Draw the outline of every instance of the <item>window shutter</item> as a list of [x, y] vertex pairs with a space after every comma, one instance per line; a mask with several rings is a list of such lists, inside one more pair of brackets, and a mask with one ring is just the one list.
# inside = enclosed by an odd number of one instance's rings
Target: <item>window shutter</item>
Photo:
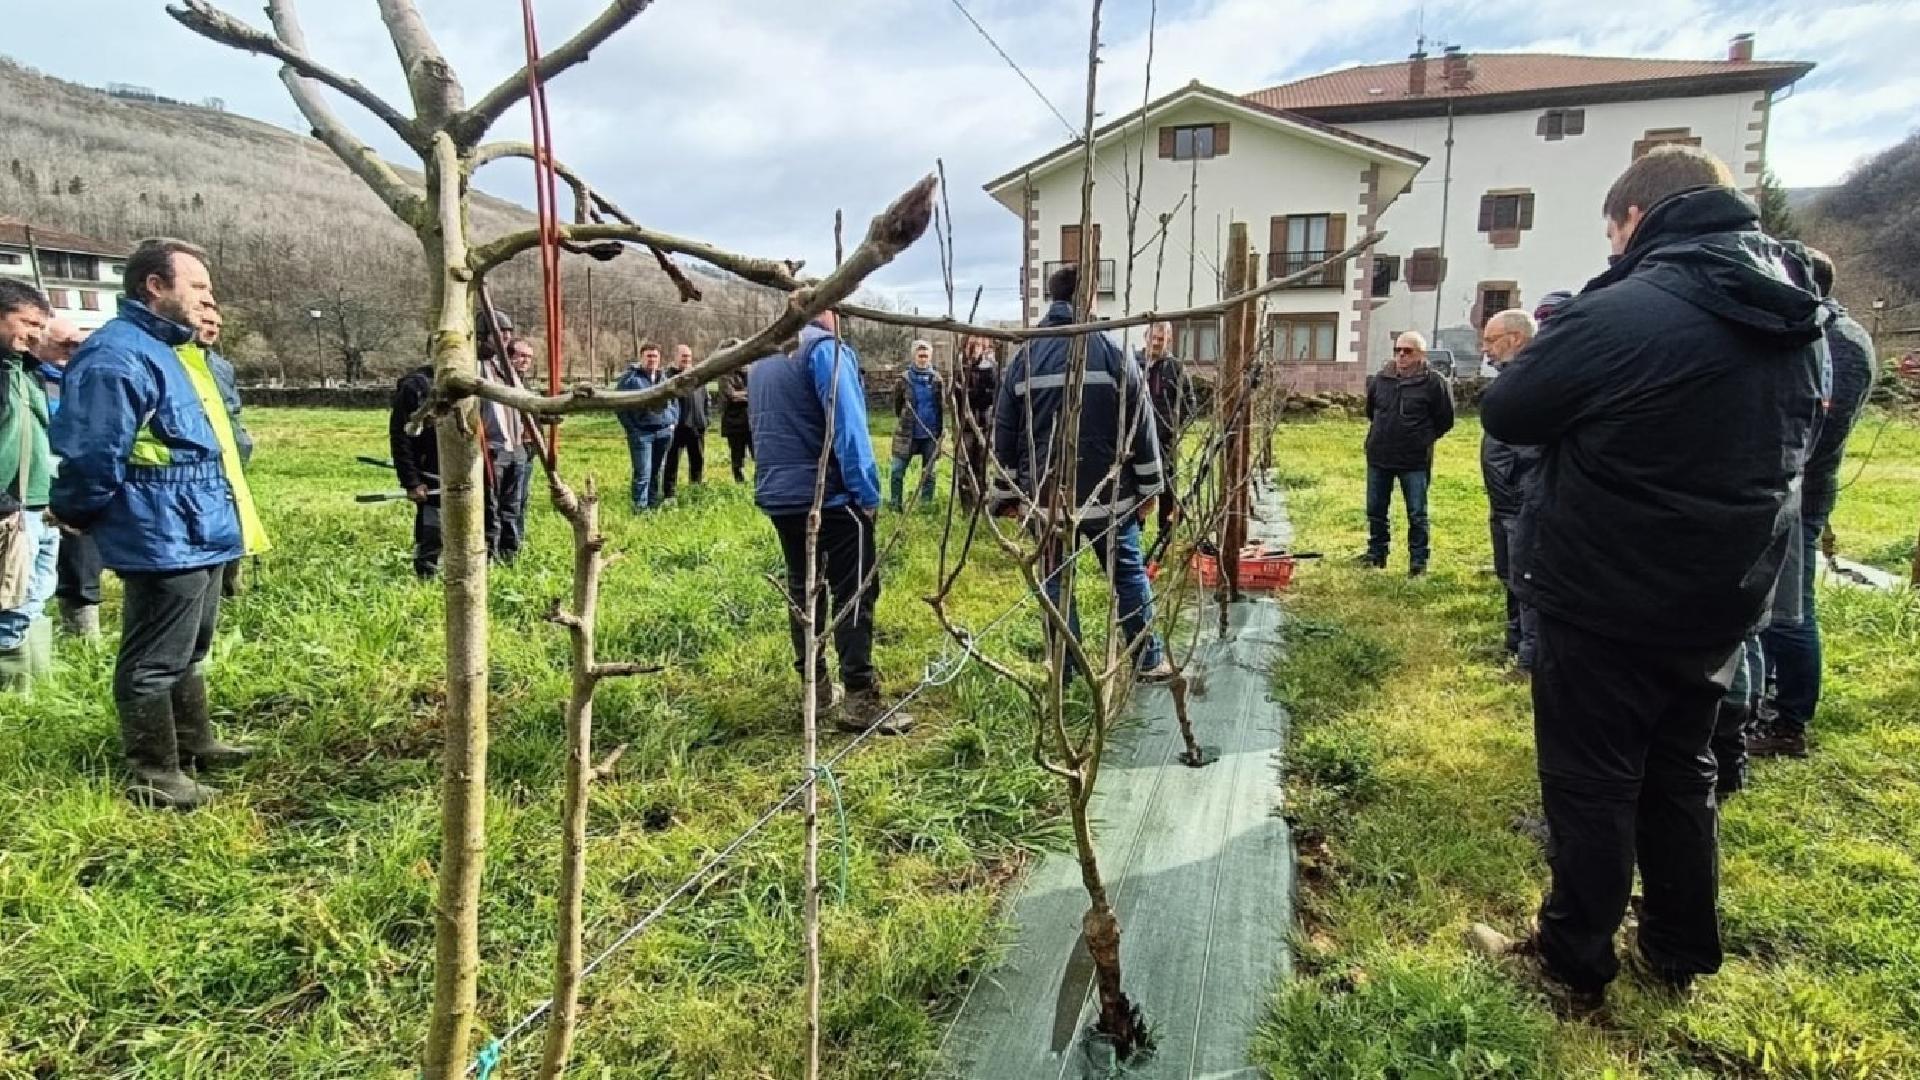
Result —
[[1542, 137], [1547, 137], [1549, 134], [1549, 124], [1551, 116], [1551, 112], [1541, 113], [1537, 120], [1536, 127], [1536, 135]]
[[1478, 231], [1489, 232], [1494, 228], [1494, 219], [1496, 198], [1491, 195], [1483, 195], [1479, 205]]
[[1584, 132], [1584, 109], [1569, 109], [1564, 112], [1563, 129], [1564, 134], [1570, 136], [1579, 135]]
[[1287, 250], [1288, 228], [1289, 218], [1285, 215], [1278, 215], [1270, 218], [1270, 240], [1268, 248], [1270, 253], [1283, 253]]
[[1075, 262], [1080, 258], [1081, 246], [1080, 227], [1076, 225], [1061, 225], [1061, 260], [1067, 262]]
[[1533, 226], [1535, 197], [1533, 193], [1526, 193], [1519, 196], [1518, 219], [1518, 228], [1522, 230], [1530, 230]]
[[[1326, 246], [1328, 255], [1341, 251], [1346, 247], [1346, 230], [1347, 214], [1330, 214], [1328, 218]], [[1328, 268], [1323, 275], [1323, 284], [1329, 287], [1344, 287], [1347, 270], [1345, 263]]]
[[1216, 157], [1225, 155], [1229, 152], [1230, 132], [1230, 123], [1216, 123], [1214, 127], [1214, 153]]
[[1165, 159], [1173, 158], [1175, 151], [1175, 128], [1168, 126], [1164, 126], [1159, 129], [1159, 136], [1158, 157]]

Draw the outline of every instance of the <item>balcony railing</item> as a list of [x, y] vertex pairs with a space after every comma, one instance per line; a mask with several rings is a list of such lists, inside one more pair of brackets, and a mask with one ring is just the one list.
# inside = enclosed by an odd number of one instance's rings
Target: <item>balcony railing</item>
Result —
[[[1097, 264], [1098, 271], [1097, 286], [1099, 296], [1110, 298], [1117, 296], [1118, 279], [1116, 271], [1116, 261], [1112, 259], [1098, 259]], [[1041, 281], [1043, 287], [1056, 271], [1066, 266], [1076, 264], [1079, 260], [1044, 261]]]
[[[1269, 280], [1294, 274], [1318, 263], [1337, 253], [1333, 251], [1315, 250], [1311, 251], [1276, 251], [1268, 253], [1267, 258]], [[1301, 289], [1344, 288], [1345, 265], [1340, 263], [1288, 287]]]

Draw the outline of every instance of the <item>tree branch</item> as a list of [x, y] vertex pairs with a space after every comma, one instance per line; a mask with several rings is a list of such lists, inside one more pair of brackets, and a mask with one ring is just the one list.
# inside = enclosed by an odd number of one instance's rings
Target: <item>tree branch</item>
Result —
[[[569, 68], [585, 60], [592, 51], [648, 8], [653, 0], [613, 0], [600, 14], [571, 38], [540, 58], [535, 66], [538, 79], [543, 82], [550, 81]], [[505, 112], [528, 94], [528, 72], [524, 65], [483, 96], [477, 104], [450, 120], [449, 130], [462, 145], [475, 145]]]
[[[729, 252], [710, 244], [630, 224], [560, 225], [558, 232], [561, 241], [578, 243], [605, 240], [616, 240], [642, 245], [658, 251], [684, 255], [710, 264], [755, 284], [790, 292], [811, 283], [796, 276], [801, 264], [793, 261], [757, 258]], [[539, 230], [528, 229], [504, 235], [474, 248], [469, 264], [476, 276], [483, 276], [521, 252], [535, 247], [539, 242]]]
[[414, 0], [376, 0], [406, 78], [417, 114], [422, 124], [433, 130], [439, 130], [448, 119], [464, 108], [463, 92], [457, 79], [419, 13]]
[[[306, 54], [303, 44], [297, 47], [281, 36], [265, 33], [216, 8], [205, 0], [183, 0], [167, 6], [167, 13], [183, 26], [208, 39], [240, 50], [274, 57], [300, 75], [331, 88], [361, 105], [382, 121], [410, 146], [425, 153], [426, 141], [418, 125], [360, 82], [321, 65]], [[285, 7], [284, 0], [272, 7]]]
[[931, 219], [935, 181], [931, 175], [918, 182], [871, 222], [866, 238], [833, 274], [815, 284], [794, 291], [785, 312], [750, 338], [714, 353], [700, 363], [652, 387], [636, 391], [603, 391], [586, 385], [551, 397], [453, 372], [440, 374], [439, 391], [446, 398], [473, 396], [510, 406], [530, 415], [547, 416], [649, 408], [708, 383], [756, 359], [780, 351], [796, 333], [821, 312], [838, 308], [871, 274], [887, 264], [923, 235]]
[[605, 662], [593, 664], [588, 673], [595, 680], [610, 678], [629, 677], [659, 673], [664, 670], [661, 666], [642, 664], [634, 662]]

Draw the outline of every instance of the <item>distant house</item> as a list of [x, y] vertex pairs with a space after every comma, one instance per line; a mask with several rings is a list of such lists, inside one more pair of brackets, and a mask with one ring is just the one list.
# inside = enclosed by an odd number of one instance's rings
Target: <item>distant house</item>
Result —
[[[1743, 187], [1757, 193], [1773, 97], [1810, 72], [1810, 63], [1754, 60], [1752, 35], [1740, 35], [1724, 60], [1694, 61], [1523, 54], [1416, 53], [1406, 61], [1349, 68], [1234, 97], [1193, 85], [1148, 107], [1147, 187], [1136, 250], [1181, 195], [1161, 271], [1150, 248], [1136, 265], [1135, 310], [1186, 306], [1190, 239], [1197, 304], [1214, 299], [1215, 221], [1247, 220], [1269, 276], [1279, 274], [1378, 225], [1388, 238], [1330, 289], [1288, 290], [1269, 303], [1271, 341], [1293, 385], [1306, 390], [1356, 388], [1387, 359], [1394, 334], [1412, 328], [1471, 358], [1483, 318], [1506, 307], [1527, 307], [1556, 289], [1577, 290], [1605, 267], [1608, 253], [1600, 215], [1605, 191], [1623, 168], [1653, 146], [1673, 142], [1702, 146], [1727, 162]], [[1074, 250], [1079, 212], [1077, 145], [1070, 145], [988, 184], [988, 192], [1027, 220], [1022, 282], [1029, 318], [1039, 311], [1046, 266]], [[1101, 132], [1093, 218], [1109, 237], [1124, 229], [1119, 137], [1141, 130], [1137, 111]], [[1184, 332], [1182, 354], [1205, 361], [1218, 332], [1208, 325]], [[1348, 173], [1344, 200], [1335, 184], [1342, 169]]]
[[95, 329], [114, 316], [127, 252], [105, 242], [61, 230], [33, 225], [16, 218], [0, 216], [0, 274], [34, 283], [43, 290], [57, 315], [66, 317], [85, 330]]

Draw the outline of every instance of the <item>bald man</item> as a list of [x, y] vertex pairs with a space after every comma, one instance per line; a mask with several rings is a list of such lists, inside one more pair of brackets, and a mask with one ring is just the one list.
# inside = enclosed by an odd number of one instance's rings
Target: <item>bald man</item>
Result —
[[[1534, 615], [1516, 598], [1510, 577], [1510, 550], [1518, 517], [1527, 492], [1531, 490], [1541, 456], [1541, 447], [1508, 444], [1483, 433], [1481, 460], [1490, 513], [1490, 527], [1496, 573], [1506, 590], [1506, 655], [1513, 665], [1512, 677], [1523, 680], [1530, 677], [1534, 654]], [[1538, 327], [1532, 315], [1520, 309], [1508, 309], [1488, 318], [1481, 335], [1484, 356], [1498, 375], [1532, 339]]]
[[1386, 567], [1390, 545], [1389, 515], [1393, 486], [1398, 483], [1404, 500], [1408, 526], [1409, 576], [1418, 577], [1426, 573], [1430, 552], [1430, 532], [1427, 505], [1435, 443], [1454, 425], [1454, 403], [1448, 381], [1427, 365], [1427, 341], [1418, 332], [1408, 331], [1397, 336], [1391, 363], [1367, 380], [1366, 413], [1370, 423], [1365, 443], [1367, 470], [1366, 512], [1369, 525], [1368, 549], [1360, 562], [1375, 569]]

